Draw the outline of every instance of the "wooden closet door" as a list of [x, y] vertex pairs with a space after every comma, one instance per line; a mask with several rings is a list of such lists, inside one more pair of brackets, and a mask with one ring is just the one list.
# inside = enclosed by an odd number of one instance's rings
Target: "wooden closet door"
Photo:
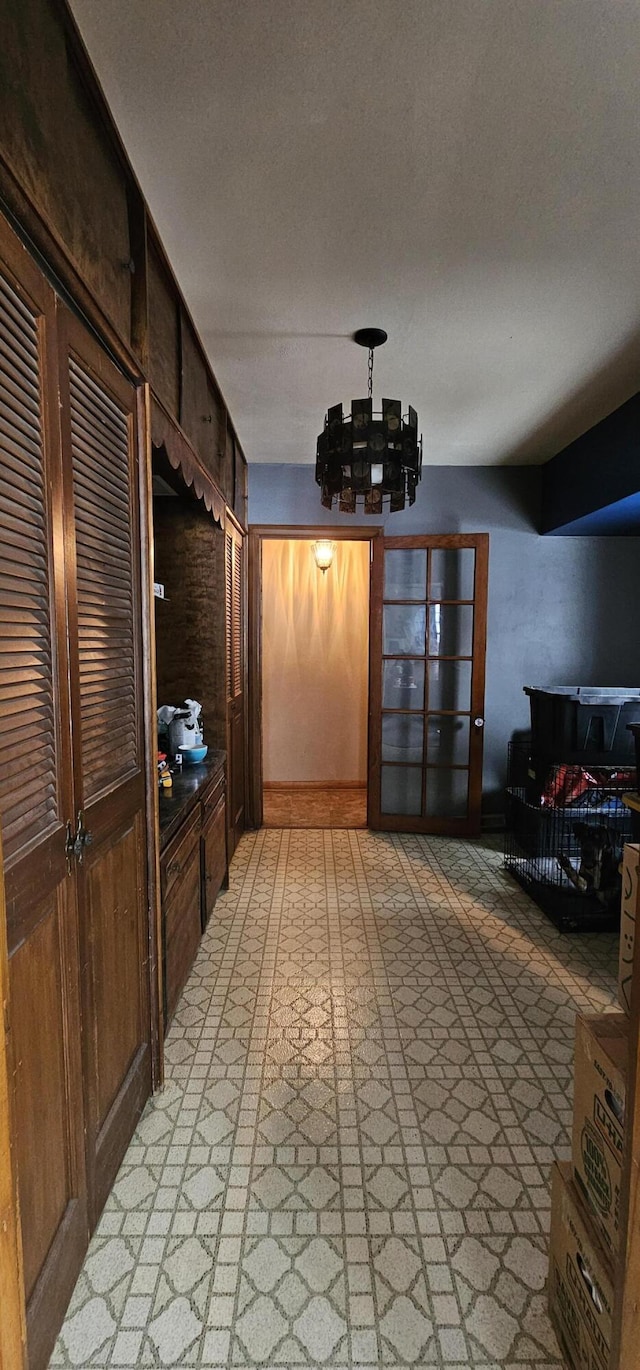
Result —
[[226, 637], [227, 744], [227, 803], [228, 855], [230, 860], [245, 826], [245, 702], [246, 698], [245, 675], [245, 613], [244, 540], [242, 534], [228, 519], [225, 533]]
[[68, 609], [71, 663], [82, 984], [83, 1046], [90, 1220], [96, 1223], [151, 1087], [148, 919], [146, 884], [143, 702], [140, 655], [142, 636], [139, 573], [139, 514], [136, 391], [77, 320], [60, 306], [61, 388], [66, 524], [70, 566]]
[[0, 814], [4, 845], [10, 996], [10, 1035], [14, 1096], [14, 1138], [19, 1187], [30, 1369], [45, 1367], [89, 1241], [84, 1160], [75, 872], [65, 857], [65, 822], [73, 816], [73, 804], [63, 554], [62, 499], [58, 418], [54, 296], [28, 255], [1, 220], [0, 233]]

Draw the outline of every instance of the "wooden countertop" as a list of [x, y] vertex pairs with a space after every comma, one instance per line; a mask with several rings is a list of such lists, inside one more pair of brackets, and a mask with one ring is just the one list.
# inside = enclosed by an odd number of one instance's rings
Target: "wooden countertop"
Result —
[[173, 773], [173, 784], [171, 790], [159, 789], [159, 821], [160, 851], [165, 848], [178, 830], [184, 820], [202, 797], [224, 767], [227, 754], [221, 750], [210, 750], [204, 761], [196, 765], [185, 765], [180, 773]]

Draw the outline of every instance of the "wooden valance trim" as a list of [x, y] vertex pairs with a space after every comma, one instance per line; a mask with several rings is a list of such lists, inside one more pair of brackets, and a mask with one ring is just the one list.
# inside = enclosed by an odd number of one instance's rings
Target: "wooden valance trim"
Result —
[[152, 395], [151, 416], [151, 435], [153, 446], [163, 449], [172, 468], [179, 472], [185, 483], [205, 505], [217, 523], [224, 527], [226, 510], [226, 500], [213, 479], [205, 469], [182, 431], [157, 400]]

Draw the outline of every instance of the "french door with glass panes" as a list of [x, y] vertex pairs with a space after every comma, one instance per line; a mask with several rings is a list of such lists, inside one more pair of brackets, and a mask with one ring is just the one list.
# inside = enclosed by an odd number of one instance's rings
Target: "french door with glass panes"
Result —
[[380, 830], [395, 830], [470, 836], [480, 830], [488, 551], [488, 534], [443, 536], [413, 536], [374, 539], [372, 578], [370, 648], [369, 827]]

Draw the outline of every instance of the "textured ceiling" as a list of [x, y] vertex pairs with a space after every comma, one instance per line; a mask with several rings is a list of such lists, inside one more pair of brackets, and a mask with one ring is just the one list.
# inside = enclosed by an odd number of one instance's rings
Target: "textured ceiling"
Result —
[[394, 395], [418, 409], [427, 463], [542, 462], [640, 388], [640, 4], [632, 0], [217, 0], [72, 0], [77, 20], [209, 355], [250, 461], [311, 462], [327, 406], [366, 391], [366, 355], [349, 340], [354, 329], [371, 323], [388, 329], [389, 341], [376, 360], [375, 395]]

